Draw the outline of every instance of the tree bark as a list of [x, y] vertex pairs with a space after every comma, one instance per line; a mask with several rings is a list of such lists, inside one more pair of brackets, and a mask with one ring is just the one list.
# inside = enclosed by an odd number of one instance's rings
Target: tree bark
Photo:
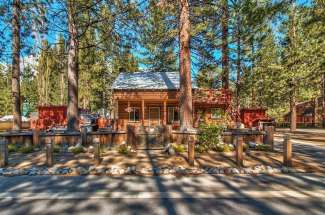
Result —
[[179, 34], [180, 48], [180, 118], [181, 130], [191, 129], [193, 127], [192, 104], [192, 92], [191, 71], [191, 67], [190, 44], [190, 28], [189, 9], [189, 5], [188, 0], [180, 0], [180, 30]]
[[296, 100], [295, 89], [293, 89], [292, 92], [290, 103], [290, 109], [291, 113], [290, 122], [290, 131], [292, 132], [296, 131], [297, 123], [297, 117]]
[[320, 123], [321, 123], [323, 128], [325, 127], [325, 71], [322, 75], [322, 85], [321, 89], [322, 93], [321, 91], [322, 101], [321, 99], [322, 103], [322, 111]]
[[222, 3], [222, 18], [221, 22], [222, 28], [222, 84], [223, 88], [228, 89], [229, 87], [229, 59], [228, 40], [228, 22], [229, 18], [228, 9], [228, 0], [223, 0]]
[[239, 120], [240, 104], [240, 99], [241, 75], [241, 31], [240, 24], [241, 26], [240, 15], [238, 11], [237, 20], [237, 29], [236, 33], [237, 47], [237, 54], [236, 65], [237, 69], [236, 88], [236, 102], [237, 120]]
[[70, 131], [75, 131], [79, 130], [79, 122], [78, 99], [78, 48], [77, 29], [74, 18], [73, 11], [73, 6], [71, 2], [68, 2], [68, 28], [70, 36], [69, 40], [68, 61], [68, 103], [67, 112], [68, 122], [67, 129]]
[[12, 58], [12, 97], [13, 117], [13, 124], [12, 129], [15, 130], [20, 130], [21, 128], [21, 108], [20, 85], [20, 21], [21, 5], [20, 0], [14, 0], [13, 3], [13, 7], [12, 30], [12, 35], [13, 39], [12, 48], [13, 53]]

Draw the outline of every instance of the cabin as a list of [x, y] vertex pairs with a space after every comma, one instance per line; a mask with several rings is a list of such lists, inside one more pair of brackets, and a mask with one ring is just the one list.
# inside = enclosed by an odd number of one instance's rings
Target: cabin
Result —
[[[296, 118], [297, 126], [300, 127], [316, 127], [321, 126], [322, 122], [321, 112], [322, 106], [321, 108], [322, 103], [322, 99], [323, 98], [319, 97], [317, 98], [312, 100], [301, 102], [297, 104], [296, 105], [296, 113], [297, 111]], [[283, 117], [285, 124], [290, 125], [291, 117], [291, 112], [287, 112]]]
[[[114, 111], [113, 116], [115, 130], [125, 130], [128, 124], [137, 126], [152, 127], [163, 125], [170, 125], [175, 129], [179, 128], [179, 89], [179, 72], [121, 72], [113, 84], [113, 93]], [[209, 122], [221, 120], [222, 114], [229, 109], [231, 101], [231, 91], [224, 89], [201, 89], [196, 86], [195, 81], [192, 85], [193, 95], [193, 126], [197, 128], [200, 122]]]

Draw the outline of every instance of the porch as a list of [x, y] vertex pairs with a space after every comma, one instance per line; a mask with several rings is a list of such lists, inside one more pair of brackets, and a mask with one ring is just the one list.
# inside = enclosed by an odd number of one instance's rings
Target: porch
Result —
[[[144, 91], [138, 90], [116, 90], [114, 93], [114, 99], [115, 103], [113, 119], [114, 117], [114, 128], [117, 130], [126, 130], [127, 125], [132, 125], [138, 127], [150, 128], [160, 126], [171, 125], [174, 130], [179, 128], [180, 111], [179, 108], [179, 90], [148, 90]], [[208, 122], [219, 121], [221, 113], [228, 111], [231, 100], [231, 92], [223, 89], [211, 89], [207, 90], [201, 89], [193, 90], [193, 126], [197, 128], [200, 122]]]

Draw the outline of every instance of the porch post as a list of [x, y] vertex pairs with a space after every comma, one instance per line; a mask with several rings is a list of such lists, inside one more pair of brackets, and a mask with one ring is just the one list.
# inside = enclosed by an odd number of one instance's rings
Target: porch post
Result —
[[142, 126], [144, 126], [144, 122], [145, 118], [144, 119], [145, 113], [145, 104], [143, 99], [142, 101], [142, 110], [141, 108], [142, 114]]
[[166, 125], [167, 123], [167, 103], [165, 100], [163, 103], [163, 115], [164, 113], [163, 118], [163, 125]]

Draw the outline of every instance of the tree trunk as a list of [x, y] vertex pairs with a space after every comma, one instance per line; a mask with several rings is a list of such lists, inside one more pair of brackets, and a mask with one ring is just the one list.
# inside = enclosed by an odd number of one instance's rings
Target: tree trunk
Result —
[[241, 33], [240, 24], [241, 26], [240, 15], [238, 11], [237, 20], [237, 29], [236, 33], [237, 47], [237, 54], [236, 65], [237, 69], [236, 88], [236, 102], [237, 120], [239, 120], [240, 104], [240, 99], [241, 75]]
[[12, 93], [13, 121], [13, 125], [12, 129], [15, 130], [20, 130], [21, 128], [21, 113], [20, 86], [20, 22], [19, 17], [21, 13], [20, 10], [21, 5], [20, 0], [14, 0], [13, 3], [13, 9], [12, 30], [12, 35], [13, 39], [12, 48], [13, 53], [12, 66]]
[[229, 59], [228, 40], [228, 21], [229, 17], [228, 10], [228, 0], [223, 0], [222, 3], [222, 18], [221, 22], [222, 26], [222, 82], [223, 88], [228, 89], [229, 87]]
[[192, 104], [192, 92], [191, 71], [191, 67], [190, 44], [190, 28], [189, 9], [189, 5], [188, 0], [180, 0], [180, 30], [179, 34], [180, 48], [180, 116], [181, 130], [191, 129], [193, 127]]
[[64, 72], [62, 71], [60, 75], [60, 104], [63, 105], [64, 103], [64, 83], [65, 85], [64, 78]]
[[68, 28], [70, 36], [69, 40], [68, 61], [68, 104], [67, 111], [68, 123], [67, 127], [69, 131], [77, 131], [79, 128], [79, 122], [78, 99], [78, 50], [77, 29], [75, 23], [73, 12], [73, 6], [71, 2], [68, 2]]
[[322, 101], [321, 99], [322, 103], [322, 111], [320, 123], [321, 123], [323, 128], [325, 127], [325, 71], [322, 75], [322, 85], [321, 89], [322, 93], [321, 91]]
[[291, 97], [290, 106], [291, 115], [290, 120], [290, 131], [292, 132], [296, 131], [297, 123], [297, 117], [296, 100], [295, 89], [293, 89]]

